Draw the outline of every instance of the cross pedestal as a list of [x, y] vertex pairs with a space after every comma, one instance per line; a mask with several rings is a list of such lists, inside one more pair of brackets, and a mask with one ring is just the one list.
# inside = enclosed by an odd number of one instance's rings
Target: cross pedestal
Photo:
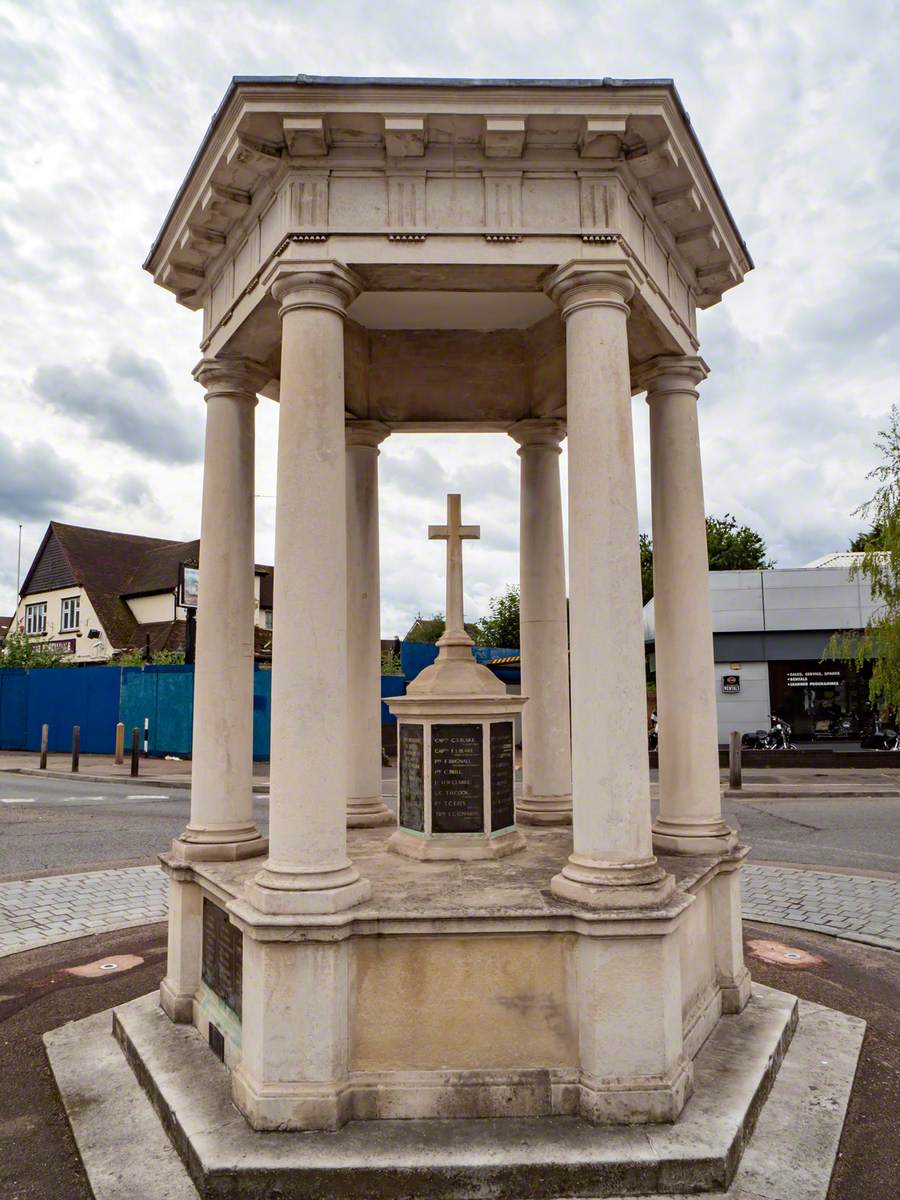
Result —
[[452, 493], [447, 500], [447, 524], [428, 528], [429, 539], [447, 542], [446, 628], [438, 643], [438, 659], [410, 684], [406, 695], [387, 702], [398, 721], [398, 828], [388, 843], [391, 850], [417, 859], [464, 860], [501, 857], [523, 848], [526, 842], [515, 824], [514, 782], [515, 772], [515, 716], [527, 702], [525, 697], [507, 695], [505, 686], [488, 668], [476, 662], [472, 653], [473, 642], [464, 627], [463, 602], [462, 541], [480, 538], [480, 527], [461, 523], [461, 496]]

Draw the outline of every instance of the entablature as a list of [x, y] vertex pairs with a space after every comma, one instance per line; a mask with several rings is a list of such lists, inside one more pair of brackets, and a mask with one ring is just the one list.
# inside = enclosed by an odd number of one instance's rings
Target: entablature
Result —
[[[641, 263], [659, 291], [692, 329], [694, 308], [713, 304], [753, 266], [673, 89], [667, 81], [548, 84], [297, 80], [236, 81], [217, 115], [145, 265], [184, 305], [205, 309], [205, 337], [232, 311], [286, 238], [310, 242], [367, 237], [397, 245], [420, 245], [431, 238], [481, 238], [502, 261], [517, 243], [550, 238], [579, 239], [592, 245], [616, 238]], [[558, 261], [574, 257], [569, 247]]]

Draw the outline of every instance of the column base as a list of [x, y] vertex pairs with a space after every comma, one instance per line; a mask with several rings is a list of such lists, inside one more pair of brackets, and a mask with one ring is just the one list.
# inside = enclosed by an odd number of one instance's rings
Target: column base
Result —
[[193, 994], [180, 993], [175, 990], [167, 977], [160, 982], [160, 1006], [173, 1023], [193, 1024], [193, 1012], [194, 998]]
[[336, 1131], [349, 1121], [352, 1095], [348, 1083], [320, 1084], [305, 1082], [261, 1085], [252, 1080], [240, 1064], [231, 1074], [232, 1100], [254, 1130], [317, 1130]]
[[181, 837], [173, 840], [171, 848], [172, 857], [179, 862], [229, 862], [266, 855], [269, 847], [268, 837], [264, 837], [254, 830], [253, 835], [245, 840], [225, 841], [195, 841]]
[[602, 864], [573, 853], [560, 873], [551, 879], [550, 891], [563, 899], [601, 909], [645, 908], [658, 907], [665, 903], [675, 891], [675, 880], [654, 860], [634, 863]]
[[399, 828], [387, 841], [387, 850], [420, 861], [470, 861], [502, 858], [525, 848], [526, 842], [521, 832], [515, 828], [493, 836], [474, 834], [442, 834], [426, 835], [413, 833]]
[[719, 983], [723, 1014], [737, 1014], [743, 1011], [750, 998], [751, 992], [751, 978], [748, 970], [744, 968], [738, 976], [725, 981], [720, 978]]
[[371, 882], [361, 878], [352, 864], [335, 871], [315, 876], [273, 870], [264, 867], [246, 887], [245, 898], [258, 911], [272, 915], [328, 914], [347, 910], [371, 897]]
[[346, 822], [348, 828], [365, 828], [385, 826], [396, 824], [397, 818], [385, 804], [380, 797], [361, 799], [348, 799], [347, 806], [347, 818]]
[[518, 823], [527, 825], [548, 827], [557, 826], [570, 826], [572, 822], [572, 799], [571, 794], [556, 796], [529, 795], [521, 799], [516, 806], [516, 818]]
[[692, 855], [719, 854], [730, 851], [738, 844], [738, 833], [723, 822], [707, 822], [694, 825], [671, 822], [658, 817], [652, 826], [653, 849], [669, 854], [688, 854]]

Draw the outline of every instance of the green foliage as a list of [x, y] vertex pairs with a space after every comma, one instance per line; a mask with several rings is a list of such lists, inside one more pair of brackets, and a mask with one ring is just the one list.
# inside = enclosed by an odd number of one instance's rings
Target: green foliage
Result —
[[710, 570], [733, 570], [766, 569], [775, 565], [767, 556], [767, 547], [761, 535], [746, 525], [738, 525], [737, 520], [728, 513], [722, 518], [706, 517], [708, 558]]
[[873, 659], [869, 689], [872, 702], [895, 712], [900, 710], [900, 413], [895, 405], [891, 410], [888, 427], [879, 434], [876, 444], [882, 455], [882, 462], [867, 476], [877, 482], [874, 496], [853, 513], [871, 521], [870, 533], [862, 536], [862, 559], [851, 567], [850, 578], [862, 577], [868, 581], [873, 598], [882, 603], [874, 612], [861, 635], [846, 632], [835, 634], [824, 651], [823, 659], [838, 659], [855, 663], [859, 667]]
[[40, 643], [33, 641], [21, 629], [7, 634], [4, 645], [0, 650], [0, 667], [35, 668], [55, 667], [63, 664], [64, 655], [59, 652], [48, 650]]
[[868, 549], [879, 549], [879, 543], [883, 533], [883, 529], [876, 521], [868, 531], [861, 531], [851, 540], [849, 549], [854, 552], [862, 552]]
[[[766, 569], [774, 565], [768, 557], [768, 551], [763, 537], [749, 526], [739, 525], [735, 517], [727, 513], [722, 517], [706, 517], [706, 524], [709, 570], [741, 570]], [[643, 603], [646, 604], [653, 594], [652, 551], [652, 541], [648, 535], [640, 533], [640, 560]]]
[[651, 538], [642, 532], [639, 536], [642, 595], [642, 602], [645, 606], [653, 595], [653, 568], [652, 545]]
[[145, 659], [143, 649], [132, 648], [119, 652], [114, 659], [114, 665], [123, 666], [138, 666], [151, 665], [183, 665], [185, 661], [184, 651], [176, 650], [159, 651], [152, 654], [149, 660]]
[[381, 674], [390, 676], [401, 675], [402, 673], [400, 657], [393, 648], [384, 649], [381, 656]]
[[519, 588], [509, 585], [500, 595], [492, 598], [489, 603], [490, 615], [481, 619], [476, 626], [477, 634], [475, 640], [477, 645], [485, 647], [520, 648], [520, 603]]
[[436, 614], [430, 619], [424, 618], [420, 612], [405, 639], [410, 642], [435, 644], [446, 629], [444, 614]]

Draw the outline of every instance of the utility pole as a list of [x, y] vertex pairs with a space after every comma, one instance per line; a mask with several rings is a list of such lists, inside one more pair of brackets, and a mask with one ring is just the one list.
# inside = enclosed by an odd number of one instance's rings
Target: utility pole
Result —
[[18, 607], [21, 579], [21, 558], [22, 536], [23, 525], [19, 522], [18, 529], [17, 571], [16, 579], [15, 611]]

